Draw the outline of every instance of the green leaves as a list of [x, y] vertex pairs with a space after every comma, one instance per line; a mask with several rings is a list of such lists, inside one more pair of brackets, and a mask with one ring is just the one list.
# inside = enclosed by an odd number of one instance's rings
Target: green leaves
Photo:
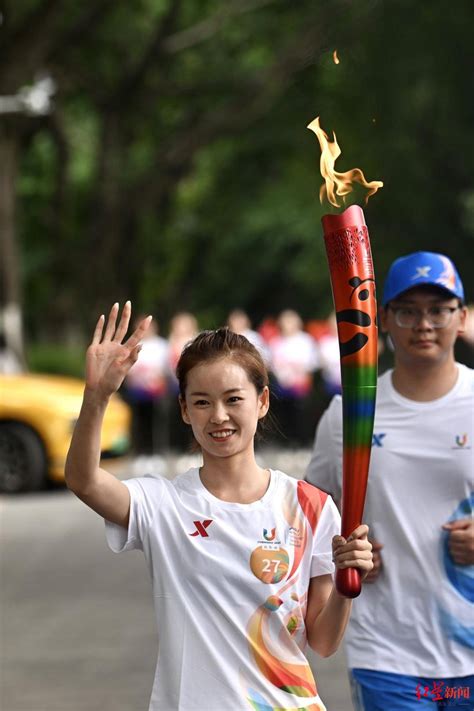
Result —
[[[461, 0], [452, 14], [428, 4], [415, 11], [409, 2], [356, 4], [338, 0], [327, 3], [251, 0], [230, 2], [181, 0], [143, 0], [133, 3], [94, 0], [86, 5], [22, 1], [4, 24], [3, 84], [31, 82], [36, 69], [47, 68], [57, 84], [53, 115], [42, 120], [22, 117], [16, 137], [22, 151], [18, 189], [17, 234], [24, 266], [23, 290], [29, 329], [36, 334], [58, 331], [56, 326], [70, 320], [87, 334], [95, 314], [116, 299], [132, 298], [138, 310], [153, 311], [164, 323], [178, 308], [197, 312], [203, 326], [222, 323], [231, 307], [242, 306], [257, 320], [291, 305], [308, 317], [325, 317], [332, 305], [321, 230], [319, 147], [305, 125], [318, 114], [327, 132], [335, 131], [343, 153], [336, 164], [338, 170], [360, 167], [368, 177], [384, 179], [385, 189], [372, 198], [365, 210], [379, 284], [392, 258], [417, 248], [447, 251], [468, 275], [474, 265], [472, 191], [474, 97], [465, 87], [470, 70], [472, 7], [469, 0]], [[28, 33], [31, 41], [22, 45], [23, 59], [16, 56], [14, 38]], [[37, 24], [26, 21], [36, 9]], [[340, 65], [332, 60], [337, 48]]]

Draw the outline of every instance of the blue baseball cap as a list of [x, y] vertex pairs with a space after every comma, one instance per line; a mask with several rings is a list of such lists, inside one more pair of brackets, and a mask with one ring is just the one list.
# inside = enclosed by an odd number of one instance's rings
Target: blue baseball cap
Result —
[[454, 264], [447, 256], [436, 253], [419, 251], [399, 258], [392, 263], [385, 281], [382, 301], [383, 307], [407, 290], [420, 286], [427, 285], [434, 286], [444, 290], [451, 296], [464, 301], [464, 292], [463, 285]]

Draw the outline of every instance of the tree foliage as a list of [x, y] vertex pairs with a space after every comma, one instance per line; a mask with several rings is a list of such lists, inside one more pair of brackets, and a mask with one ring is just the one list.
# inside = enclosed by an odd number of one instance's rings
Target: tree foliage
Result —
[[[472, 6], [468, 0], [459, 0], [453, 13], [444, 2], [415, 6], [407, 0], [370, 2], [290, 0], [136, 0], [91, 0], [87, 4], [65, 0], [20, 0], [4, 4], [0, 61], [0, 92], [9, 95], [47, 71], [58, 85], [52, 113], [44, 117], [0, 116], [0, 134], [18, 149], [16, 233], [21, 257], [24, 312], [31, 337], [44, 338], [87, 328], [112, 301], [132, 298], [138, 310], [152, 311], [164, 323], [178, 308], [197, 312], [203, 326], [221, 323], [232, 306], [244, 306], [256, 320], [291, 305], [307, 317], [323, 317], [330, 309], [331, 297], [319, 219], [326, 209], [319, 206], [319, 147], [305, 125], [318, 114], [326, 131], [335, 131], [343, 152], [337, 169], [361, 167], [369, 179], [383, 179], [386, 187], [370, 201], [366, 211], [377, 274], [381, 278], [393, 257], [419, 248], [445, 251], [458, 263], [467, 283], [473, 267], [474, 195], [472, 172], [474, 99], [465, 86], [470, 73]], [[337, 47], [340, 64], [335, 65], [332, 54]]]

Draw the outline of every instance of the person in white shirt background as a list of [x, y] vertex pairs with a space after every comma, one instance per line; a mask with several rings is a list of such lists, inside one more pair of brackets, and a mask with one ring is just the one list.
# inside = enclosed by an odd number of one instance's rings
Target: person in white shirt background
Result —
[[347, 540], [338, 535], [340, 518], [332, 498], [303, 481], [256, 464], [253, 439], [269, 408], [268, 372], [260, 354], [245, 338], [224, 328], [200, 333], [184, 350], [178, 362], [179, 399], [183, 420], [190, 426], [204, 464], [172, 479], [144, 477], [121, 481], [100, 467], [100, 430], [107, 404], [136, 360], [151, 318], [144, 319], [126, 340], [131, 307], [127, 301], [119, 321], [117, 304], [112, 308], [107, 323], [100, 317], [86, 359], [86, 386], [82, 408], [75, 427], [66, 466], [66, 484], [83, 501], [106, 520], [107, 539], [112, 550], [142, 549], [152, 578], [154, 607], [159, 633], [159, 653], [149, 711], [213, 711], [254, 709], [325, 710], [304, 652], [307, 641], [318, 654], [328, 656], [337, 649], [344, 632], [353, 602], [339, 595], [332, 584], [334, 568], [358, 567], [363, 577], [373, 568], [367, 525], [360, 525]]
[[[395, 260], [387, 274], [380, 312], [380, 326], [390, 336], [394, 352], [394, 368], [379, 377], [371, 461], [364, 517], [370, 526], [374, 547], [374, 569], [366, 579], [362, 596], [355, 601], [346, 636], [346, 648], [355, 708], [359, 711], [415, 711], [453, 708], [474, 709], [474, 587], [473, 456], [474, 370], [455, 362], [454, 347], [457, 337], [464, 332], [466, 317], [463, 284], [450, 258], [433, 252], [417, 252]], [[312, 456], [305, 479], [340, 500], [342, 472], [342, 428], [341, 397], [336, 396], [319, 422]]]
[[279, 335], [270, 341], [270, 364], [274, 376], [275, 408], [276, 418], [287, 443], [293, 446], [309, 444], [313, 427], [310, 410], [314, 371], [320, 366], [317, 342], [303, 330], [303, 322], [299, 314], [291, 309], [284, 309], [278, 318]]
[[[132, 411], [132, 425], [131, 430], [132, 450], [135, 456], [150, 455], [167, 446], [168, 442], [167, 414], [168, 376], [168, 366], [169, 350], [167, 340], [159, 335], [159, 329], [158, 322], [154, 319], [143, 339], [141, 350], [138, 358], [128, 373], [124, 383], [123, 392], [124, 397], [131, 407]], [[136, 324], [143, 320], [143, 316], [139, 316], [136, 320]]]
[[179, 386], [177, 381], [175, 372], [177, 363], [185, 345], [191, 341], [198, 333], [198, 321], [193, 313], [185, 311], [179, 311], [172, 317], [169, 325], [168, 344], [168, 388], [169, 392], [168, 417], [169, 446], [173, 450], [184, 451], [189, 448], [189, 434], [188, 429], [181, 420], [178, 399]]
[[317, 341], [319, 351], [321, 372], [322, 381], [326, 395], [331, 398], [336, 394], [341, 394], [341, 374], [339, 344], [336, 316], [333, 311], [326, 319], [327, 331]]
[[227, 325], [232, 332], [245, 336], [259, 351], [265, 363], [268, 363], [269, 359], [269, 353], [267, 345], [264, 340], [258, 332], [252, 328], [250, 318], [246, 312], [243, 309], [237, 308], [231, 311], [227, 318]]

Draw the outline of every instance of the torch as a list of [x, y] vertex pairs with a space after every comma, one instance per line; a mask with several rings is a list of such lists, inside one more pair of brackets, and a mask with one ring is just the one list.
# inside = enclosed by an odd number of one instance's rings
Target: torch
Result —
[[[323, 230], [337, 323], [341, 369], [343, 416], [343, 472], [341, 510], [341, 535], [347, 538], [361, 522], [364, 508], [372, 441], [377, 382], [377, 357], [378, 351], [377, 312], [374, 274], [369, 237], [363, 211], [358, 205], [352, 205], [339, 214], [327, 214], [322, 217]], [[368, 191], [366, 200], [384, 184], [379, 181], [367, 182], [359, 168], [341, 174], [334, 170], [334, 162], [341, 152], [335, 136], [331, 143], [316, 118], [308, 127], [315, 132], [321, 147], [321, 172], [325, 182], [320, 191], [321, 203], [326, 196], [332, 205], [339, 208], [338, 196], [343, 198], [352, 191], [355, 181]], [[353, 567], [336, 572], [336, 588], [342, 595], [352, 598], [360, 595], [361, 585], [359, 571]]]

